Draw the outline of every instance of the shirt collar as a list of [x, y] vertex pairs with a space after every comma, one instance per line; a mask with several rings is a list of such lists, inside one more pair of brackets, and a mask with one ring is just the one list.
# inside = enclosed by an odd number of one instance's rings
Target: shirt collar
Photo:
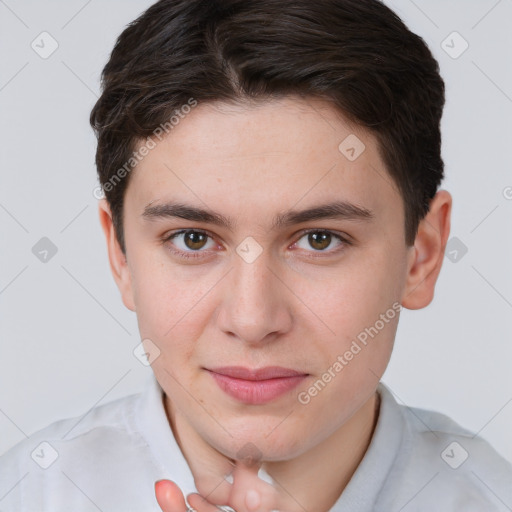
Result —
[[373, 510], [379, 494], [398, 454], [404, 433], [404, 420], [399, 406], [387, 386], [380, 382], [377, 389], [381, 400], [378, 420], [371, 440], [367, 450], [361, 462], [339, 498], [331, 509], [331, 512], [346, 512], [356, 510], [360, 512], [369, 512]]
[[146, 386], [139, 399], [135, 412], [135, 419], [139, 432], [145, 439], [154, 457], [160, 464], [164, 471], [161, 478], [171, 480], [177, 484], [185, 495], [196, 491], [193, 475], [184, 456], [174, 436], [166, 414], [163, 401], [164, 393], [152, 370], [146, 381]]

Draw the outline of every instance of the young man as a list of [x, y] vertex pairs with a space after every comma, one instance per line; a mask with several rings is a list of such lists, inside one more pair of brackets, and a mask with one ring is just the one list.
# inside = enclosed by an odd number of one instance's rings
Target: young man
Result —
[[125, 306], [136, 313], [144, 350], [154, 373], [145, 391], [96, 408], [78, 422], [74, 418], [54, 423], [9, 451], [0, 461], [0, 510], [75, 510], [187, 512], [189, 505], [199, 512], [234, 509], [238, 512], [417, 511], [502, 511], [512, 508], [512, 467], [491, 446], [439, 413], [400, 406], [380, 379], [391, 356], [400, 310], [425, 308], [432, 300], [450, 229], [451, 195], [439, 187], [443, 177], [440, 126], [445, 90], [437, 63], [422, 39], [409, 31], [394, 13], [377, 0], [215, 0], [161, 0], [123, 31], [102, 74], [103, 92], [90, 117], [98, 137], [97, 168], [106, 198], [99, 201], [99, 215], [107, 242], [111, 269]]

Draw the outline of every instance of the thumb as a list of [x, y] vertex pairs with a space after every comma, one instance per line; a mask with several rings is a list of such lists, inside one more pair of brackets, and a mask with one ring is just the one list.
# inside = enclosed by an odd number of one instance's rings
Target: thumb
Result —
[[155, 483], [155, 493], [157, 501], [162, 511], [163, 512], [187, 512], [188, 508], [185, 502], [183, 494], [178, 486], [173, 482], [169, 480], [160, 480]]
[[282, 510], [278, 505], [279, 497], [277, 491], [274, 486], [259, 478], [259, 474], [260, 464], [249, 467], [241, 463], [237, 464], [233, 473], [233, 479], [232, 491], [230, 495], [230, 503], [238, 512], [253, 512], [261, 510], [265, 511], [278, 509]]

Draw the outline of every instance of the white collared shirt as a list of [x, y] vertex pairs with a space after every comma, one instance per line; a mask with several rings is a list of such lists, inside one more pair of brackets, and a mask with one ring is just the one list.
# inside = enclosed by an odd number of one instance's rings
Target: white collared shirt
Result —
[[[0, 457], [0, 512], [7, 512], [99, 512], [161, 512], [154, 495], [154, 482], [161, 479], [174, 480], [186, 495], [196, 491], [192, 474], [169, 426], [163, 403], [163, 392], [152, 371], [143, 392], [127, 396], [94, 408], [84, 416], [57, 421], [17, 444]], [[331, 512], [503, 512], [512, 510], [512, 465], [503, 458], [486, 442], [440, 413], [399, 405], [387, 387], [381, 382], [378, 388], [381, 398], [379, 417], [375, 431], [365, 456]]]

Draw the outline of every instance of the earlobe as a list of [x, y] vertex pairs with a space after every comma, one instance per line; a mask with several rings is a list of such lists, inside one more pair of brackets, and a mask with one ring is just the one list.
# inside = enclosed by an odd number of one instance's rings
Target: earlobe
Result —
[[452, 200], [450, 193], [440, 189], [431, 201], [430, 209], [425, 218], [420, 222], [414, 245], [410, 250], [410, 259], [406, 284], [402, 298], [402, 306], [411, 309], [420, 309], [426, 307], [432, 300], [434, 296], [435, 285], [444, 259], [444, 253], [450, 230], [450, 223]]
[[136, 310], [134, 301], [131, 275], [126, 256], [123, 252], [121, 248], [114, 229], [110, 207], [106, 199], [101, 199], [98, 205], [98, 209], [100, 221], [106, 240], [109, 261], [111, 272], [121, 294], [124, 305], [132, 311]]

